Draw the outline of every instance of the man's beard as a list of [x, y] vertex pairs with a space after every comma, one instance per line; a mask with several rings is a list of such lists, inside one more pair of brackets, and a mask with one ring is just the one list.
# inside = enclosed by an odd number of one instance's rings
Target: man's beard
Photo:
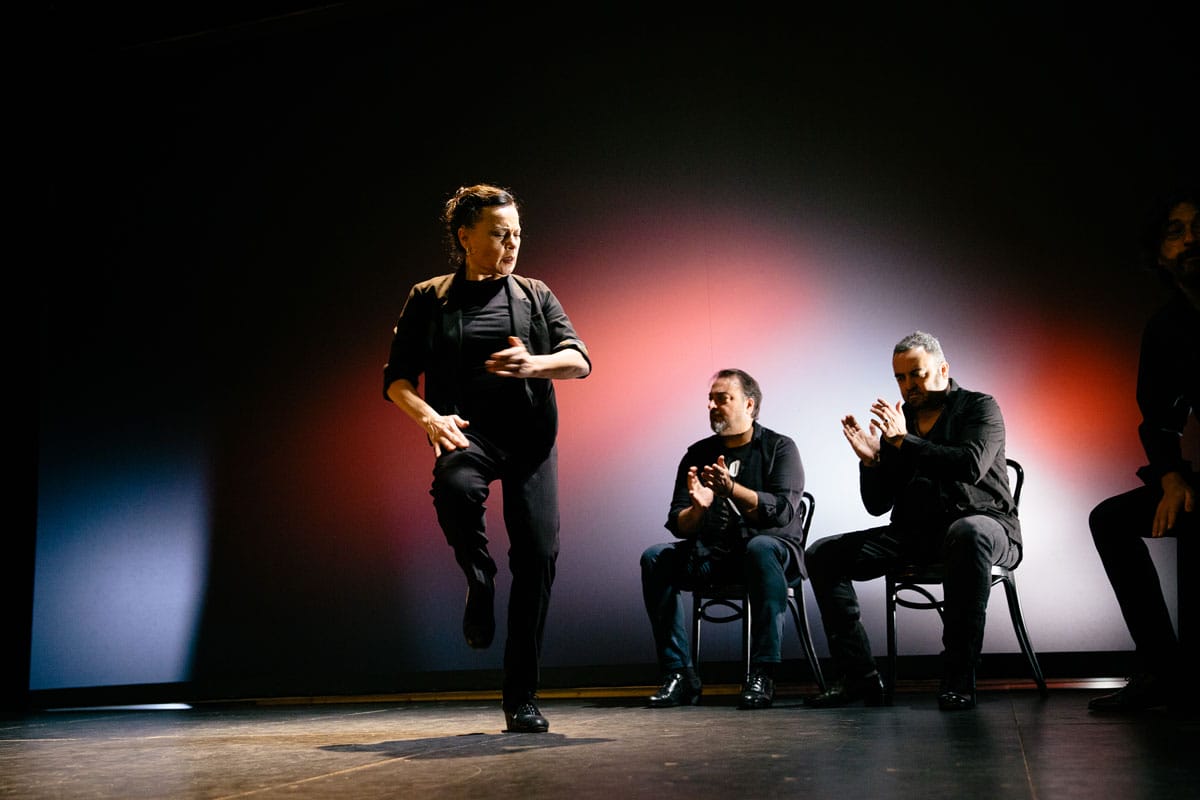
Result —
[[937, 409], [945, 404], [948, 388], [940, 390], [928, 390], [918, 395], [906, 399], [906, 405], [911, 409], [915, 411]]
[[1200, 245], [1194, 244], [1182, 252], [1176, 257], [1174, 267], [1171, 271], [1179, 285], [1184, 288], [1192, 290], [1200, 290]]
[[710, 418], [710, 425], [714, 433], [720, 435], [728, 428], [729, 424], [727, 420], [723, 418]]

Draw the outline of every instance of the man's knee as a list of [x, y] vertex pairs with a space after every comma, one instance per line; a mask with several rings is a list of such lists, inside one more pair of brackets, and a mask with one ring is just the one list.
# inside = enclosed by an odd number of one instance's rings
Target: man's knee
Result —
[[765, 535], [759, 535], [748, 540], [746, 546], [746, 557], [750, 560], [760, 562], [773, 562], [778, 563], [785, 558], [787, 551], [787, 545], [777, 537]]
[[1007, 541], [1007, 533], [998, 521], [986, 516], [971, 516], [955, 520], [948, 528], [945, 539], [946, 546], [968, 549], [990, 550]]
[[974, 549], [981, 549], [990, 545], [990, 537], [977, 527], [958, 521], [950, 526], [945, 536], [945, 545], [948, 551]]
[[646, 574], [653, 566], [655, 559], [650, 549], [642, 551], [639, 561], [639, 569], [642, 574]]
[[816, 571], [826, 574], [838, 570], [837, 564], [842, 560], [843, 543], [846, 539], [847, 534], [838, 534], [819, 539], [809, 545], [805, 552], [805, 561], [810, 573]]
[[992, 565], [1005, 562], [1010, 545], [1003, 527], [991, 520], [975, 520], [968, 518], [958, 520], [951, 525], [946, 534], [943, 557], [947, 570], [962, 574], [966, 571], [988, 574]]
[[776, 537], [763, 535], [754, 537], [747, 542], [743, 564], [747, 576], [760, 576], [765, 574], [774, 573], [782, 574], [786, 567], [789, 556], [786, 542]]
[[640, 568], [644, 577], [660, 573], [670, 568], [670, 564], [677, 550], [675, 543], [667, 542], [652, 545], [646, 548], [643, 552], [640, 559]]
[[814, 564], [820, 564], [824, 562], [824, 554], [830, 539], [825, 539], [820, 539], [808, 545], [805, 552], [805, 559], [811, 570]]
[[834, 537], [828, 537], [810, 544], [805, 551], [805, 562], [809, 581], [815, 593], [822, 593], [840, 578], [835, 573], [834, 561], [832, 557], [834, 550]]
[[1088, 522], [1092, 537], [1095, 542], [1099, 543], [1110, 537], [1115, 528], [1113, 522], [1117, 514], [1116, 504], [1113, 498], [1108, 498], [1093, 508], [1089, 515]]

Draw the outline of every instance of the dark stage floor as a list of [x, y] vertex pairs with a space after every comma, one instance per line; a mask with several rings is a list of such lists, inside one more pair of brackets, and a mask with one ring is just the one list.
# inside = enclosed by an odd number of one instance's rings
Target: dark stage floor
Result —
[[126, 708], [51, 711], [3, 718], [0, 740], [0, 798], [33, 798], [485, 798], [656, 798], [955, 798], [1196, 798], [1200, 792], [1200, 728], [1196, 716], [1164, 711], [1128, 716], [1103, 716], [1087, 712], [1086, 701], [1108, 684], [1054, 686], [1046, 699], [1025, 686], [983, 685], [975, 712], [939, 713], [929, 685], [902, 686], [892, 708], [804, 709], [798, 690], [780, 696], [773, 710], [737, 711], [732, 687], [712, 687], [699, 707], [662, 710], [645, 709], [642, 698], [650, 687], [553, 692], [540, 703], [552, 726], [548, 734], [506, 734], [497, 700], [491, 695], [349, 698], [236, 703], [169, 710]]

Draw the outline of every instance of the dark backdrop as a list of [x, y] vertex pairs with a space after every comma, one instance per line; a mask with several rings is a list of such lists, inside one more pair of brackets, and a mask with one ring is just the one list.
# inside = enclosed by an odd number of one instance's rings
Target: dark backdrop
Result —
[[[915, 327], [940, 335], [959, 382], [997, 395], [1007, 416], [1010, 454], [1026, 463], [1024, 602], [1035, 646], [1048, 652], [1125, 652], [1131, 647], [1086, 532], [1087, 511], [1104, 496], [1133, 486], [1140, 455], [1132, 390], [1140, 325], [1164, 295], [1152, 276], [1137, 270], [1133, 247], [1147, 202], [1169, 180], [1195, 170], [1194, 50], [1172, 9], [1080, 21], [1063, 11], [880, 15], [620, 9], [531, 13], [489, 6], [391, 11], [369, 2], [150, 15], [57, 11], [46, 31], [43, 72], [31, 81], [46, 235], [37, 268], [38, 442], [36, 556], [15, 559], [16, 595], [35, 559], [31, 614], [13, 613], [15, 636], [30, 627], [30, 689], [185, 684], [202, 695], [393, 691], [438, 685], [494, 685], [500, 651], [471, 652], [458, 635], [463, 586], [433, 518], [427, 491], [431, 455], [414, 425], [383, 400], [380, 375], [393, 325], [409, 285], [444, 268], [437, 212], [457, 185], [487, 180], [512, 187], [524, 203], [521, 272], [548, 280], [594, 353], [594, 375], [560, 386], [564, 546], [544, 659], [562, 674], [653, 680], [652, 653], [635, 570], [640, 549], [660, 539], [676, 459], [706, 428], [702, 399], [712, 370], [740, 365], [764, 384], [763, 423], [797, 437], [818, 505], [813, 538], [873, 523], [857, 503], [855, 467], [836, 421], [891, 393], [890, 346]], [[937, 652], [936, 626], [906, 628], [906, 653]], [[864, 603], [882, 644], [882, 600], [864, 588]], [[990, 626], [988, 649], [1015, 652], [1011, 631]], [[732, 635], [711, 652], [736, 659]], [[1166, 542], [1154, 554], [1169, 568], [1174, 552]]]

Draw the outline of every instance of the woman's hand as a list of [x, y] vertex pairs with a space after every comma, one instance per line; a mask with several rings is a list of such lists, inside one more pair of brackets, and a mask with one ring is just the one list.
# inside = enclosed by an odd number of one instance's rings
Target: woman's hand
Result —
[[443, 451], [452, 451], [469, 447], [469, 441], [462, 431], [471, 424], [456, 414], [444, 416], [433, 414], [421, 420], [421, 424], [425, 431], [434, 449], [435, 457], [441, 455]]
[[511, 336], [507, 338], [510, 347], [492, 354], [484, 364], [487, 371], [500, 376], [521, 378], [532, 377], [536, 374], [534, 357], [527, 349], [524, 344], [518, 337]]

